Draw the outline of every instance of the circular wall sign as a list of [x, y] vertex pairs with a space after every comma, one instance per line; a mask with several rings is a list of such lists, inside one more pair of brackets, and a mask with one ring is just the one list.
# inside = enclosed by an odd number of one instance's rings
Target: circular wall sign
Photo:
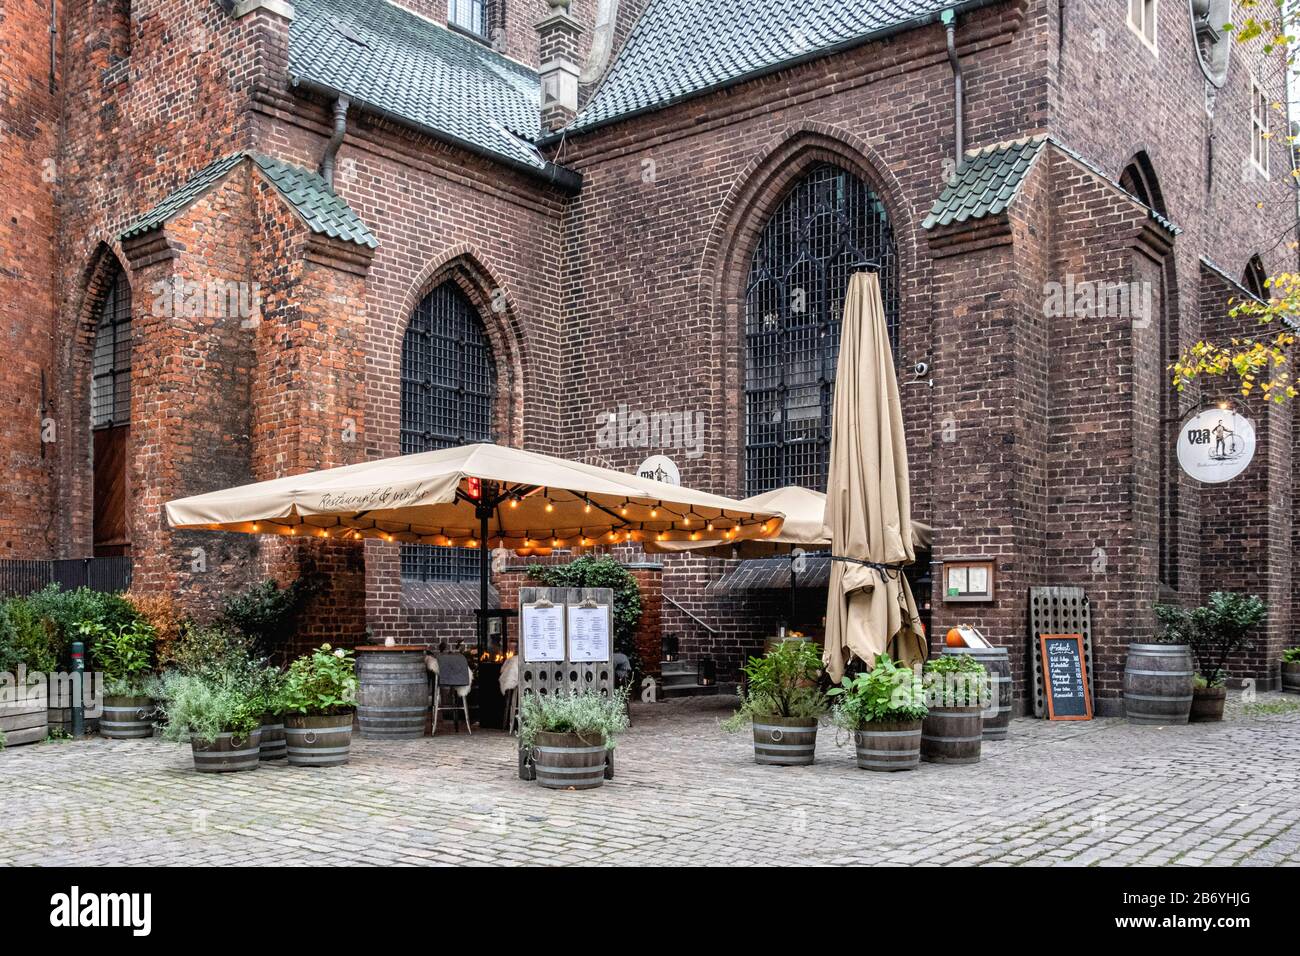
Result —
[[1178, 439], [1177, 452], [1180, 465], [1187, 474], [1201, 482], [1214, 484], [1226, 482], [1240, 475], [1252, 461], [1256, 447], [1255, 430], [1250, 420], [1231, 410], [1212, 408], [1196, 414], [1182, 426]]
[[637, 470], [638, 477], [678, 486], [681, 484], [679, 467], [669, 458], [663, 455], [655, 455], [646, 459]]

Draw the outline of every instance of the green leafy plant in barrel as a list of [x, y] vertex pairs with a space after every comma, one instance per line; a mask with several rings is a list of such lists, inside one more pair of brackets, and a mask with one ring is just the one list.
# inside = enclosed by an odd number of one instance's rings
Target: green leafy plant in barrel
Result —
[[163, 738], [170, 741], [210, 744], [223, 732], [245, 737], [260, 727], [264, 702], [239, 674], [189, 674], [170, 670], [156, 683], [154, 693], [159, 697], [159, 709], [166, 720], [160, 733]]
[[529, 694], [522, 699], [520, 707], [520, 737], [524, 748], [531, 748], [536, 742], [539, 733], [575, 734], [591, 747], [602, 742], [607, 749], [614, 749], [617, 736], [628, 728], [627, 705], [627, 690], [622, 687], [609, 696], [592, 691], [562, 694]]
[[814, 643], [799, 640], [787, 640], [779, 644], [762, 657], [751, 657], [742, 669], [747, 679], [745, 688], [740, 695], [740, 707], [722, 726], [729, 732], [739, 731], [756, 719], [773, 717], [815, 719], [824, 715], [828, 708], [826, 695], [819, 685], [823, 667], [819, 649]]
[[112, 629], [96, 622], [84, 622], [80, 627], [81, 636], [93, 642], [94, 661], [104, 676], [104, 692], [106, 697], [146, 697], [146, 681], [153, 670], [153, 655], [156, 635], [152, 626], [138, 619]]
[[859, 731], [872, 724], [916, 721], [924, 718], [927, 714], [923, 681], [915, 671], [897, 664], [887, 655], [878, 655], [873, 669], [850, 676], [843, 676], [840, 687], [833, 687], [826, 692], [832, 703], [832, 720], [836, 726], [849, 731]]
[[969, 654], [943, 655], [924, 664], [923, 679], [926, 703], [930, 707], [987, 707], [990, 702], [990, 685], [987, 671], [983, 664]]
[[1260, 597], [1234, 592], [1214, 591], [1203, 606], [1192, 608], [1163, 604], [1155, 605], [1155, 614], [1162, 627], [1158, 642], [1188, 645], [1196, 665], [1198, 689], [1222, 687], [1226, 684], [1228, 662], [1235, 656], [1253, 647], [1255, 630], [1267, 617], [1267, 605]]
[[355, 710], [357, 699], [357, 680], [355, 674], [355, 660], [352, 652], [326, 644], [293, 661], [286, 676], [278, 703], [284, 708], [283, 712], [307, 715], [339, 715]]

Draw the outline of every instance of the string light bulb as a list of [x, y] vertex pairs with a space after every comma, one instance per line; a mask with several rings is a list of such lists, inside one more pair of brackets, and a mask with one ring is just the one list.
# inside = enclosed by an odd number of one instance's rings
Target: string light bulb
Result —
[[650, 515], [652, 519], [658, 517], [658, 508], [652, 508]]
[[545, 508], [546, 512], [550, 513], [554, 511], [554, 504], [548, 500]]
[[591, 510], [591, 506], [590, 502], [587, 502], [584, 507], [584, 513], [590, 514]]
[[684, 525], [689, 526], [691, 523], [691, 519], [689, 515], [685, 516], [683, 521]]
[[519, 502], [517, 497], [511, 497], [509, 501], [509, 507], [515, 510], [518, 506]]

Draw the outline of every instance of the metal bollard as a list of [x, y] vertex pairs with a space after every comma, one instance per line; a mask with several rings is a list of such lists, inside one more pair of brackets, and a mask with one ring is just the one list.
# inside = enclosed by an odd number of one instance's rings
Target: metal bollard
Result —
[[80, 738], [84, 733], [84, 672], [85, 668], [84, 655], [84, 642], [74, 640], [71, 644], [71, 659], [73, 678], [71, 683], [73, 696], [71, 703], [72, 733], [73, 738]]

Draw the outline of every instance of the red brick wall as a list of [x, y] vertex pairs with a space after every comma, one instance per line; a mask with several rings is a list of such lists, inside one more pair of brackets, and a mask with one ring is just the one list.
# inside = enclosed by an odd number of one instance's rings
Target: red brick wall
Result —
[[[54, 276], [57, 252], [55, 183], [61, 97], [50, 87], [49, 4], [38, 0], [13, 0], [0, 9], [0, 137], [6, 158], [0, 166], [0, 338], [5, 359], [0, 369], [0, 558], [42, 558], [56, 553], [58, 537], [51, 527], [50, 484], [54, 447], [42, 444], [42, 419], [63, 405], [54, 374]], [[41, 411], [43, 374], [48, 408]]]

